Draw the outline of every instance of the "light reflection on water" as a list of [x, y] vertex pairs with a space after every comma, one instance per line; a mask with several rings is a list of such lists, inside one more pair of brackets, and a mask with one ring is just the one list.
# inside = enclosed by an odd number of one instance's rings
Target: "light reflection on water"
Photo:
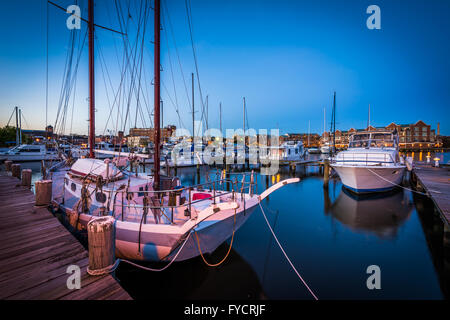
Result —
[[[285, 186], [263, 202], [264, 211], [280, 241], [292, 261], [319, 299], [440, 299], [448, 295], [448, 268], [445, 269], [440, 249], [439, 237], [432, 233], [439, 221], [433, 221], [431, 228], [428, 219], [433, 219], [433, 207], [429, 200], [403, 189], [376, 197], [357, 198], [343, 189], [339, 179], [331, 179], [328, 191], [324, 190], [322, 178], [317, 167], [297, 167], [296, 176], [301, 178], [301, 183]], [[270, 233], [259, 207], [243, 227], [237, 231], [230, 256], [224, 264], [217, 268], [207, 267], [200, 258], [174, 264], [167, 271], [160, 273], [149, 273], [124, 264], [115, 272], [122, 285], [134, 298], [186, 299], [311, 299], [310, 295], [290, 267]], [[381, 290], [368, 290], [366, 286], [366, 268], [374, 264], [381, 267]], [[287, 168], [283, 168], [279, 174], [273, 177], [257, 176], [259, 193], [274, 183], [292, 176]], [[185, 186], [198, 182], [195, 168], [178, 169], [178, 175]], [[221, 260], [228, 250], [228, 242], [206, 257], [213, 263]], [[202, 167], [199, 180], [204, 183], [207, 175], [213, 180], [216, 175], [216, 169], [207, 170]], [[442, 155], [443, 159], [448, 159], [448, 153]]]

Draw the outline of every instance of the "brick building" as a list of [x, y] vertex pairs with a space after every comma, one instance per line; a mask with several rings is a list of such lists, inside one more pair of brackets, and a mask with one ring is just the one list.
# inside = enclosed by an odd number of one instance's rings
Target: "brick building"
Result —
[[[154, 142], [154, 128], [131, 128], [129, 133], [129, 137], [148, 137], [151, 142]], [[176, 126], [168, 126], [164, 128], [161, 128], [161, 138], [163, 141], [167, 141], [174, 134], [176, 130]]]
[[[352, 128], [346, 131], [340, 130], [336, 130], [336, 136], [335, 140], [337, 149], [344, 149], [348, 147], [349, 138], [353, 133], [363, 131], [392, 131], [397, 130], [399, 137], [399, 146], [401, 150], [420, 150], [438, 148], [442, 148], [443, 145], [440, 136], [436, 134], [435, 130], [429, 125], [420, 120], [413, 124], [397, 124], [393, 122], [385, 127], [376, 127], [370, 126], [364, 129], [358, 129]], [[321, 136], [321, 144], [328, 141], [333, 142], [333, 134], [326, 132]]]

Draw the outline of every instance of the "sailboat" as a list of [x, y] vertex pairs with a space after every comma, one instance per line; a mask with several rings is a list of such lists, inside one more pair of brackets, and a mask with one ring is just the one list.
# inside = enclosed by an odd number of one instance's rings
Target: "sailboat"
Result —
[[[55, 172], [53, 176], [53, 204], [66, 214], [67, 219], [75, 230], [84, 230], [91, 219], [102, 216], [111, 216], [115, 218], [115, 235], [116, 257], [144, 261], [181, 261], [214, 251], [218, 246], [231, 237], [248, 219], [259, 203], [269, 195], [285, 185], [298, 182], [298, 178], [284, 180], [272, 186], [259, 195], [255, 193], [255, 179], [253, 174], [247, 175], [240, 181], [225, 178], [195, 186], [183, 187], [177, 177], [169, 177], [160, 175], [160, 144], [156, 142], [153, 155], [154, 159], [153, 174], [132, 172], [127, 169], [129, 161], [136, 158], [148, 158], [150, 155], [119, 153], [119, 157], [104, 160], [94, 159], [95, 153], [103, 150], [94, 150], [95, 130], [94, 105], [94, 54], [93, 41], [89, 41], [90, 103], [90, 129], [89, 136], [90, 158], [79, 159], [68, 169]], [[155, 141], [160, 141], [160, 15], [161, 4], [160, 0], [154, 0], [154, 24], [155, 28], [154, 45], [154, 117]], [[94, 0], [89, 0], [89, 40], [94, 38]]]

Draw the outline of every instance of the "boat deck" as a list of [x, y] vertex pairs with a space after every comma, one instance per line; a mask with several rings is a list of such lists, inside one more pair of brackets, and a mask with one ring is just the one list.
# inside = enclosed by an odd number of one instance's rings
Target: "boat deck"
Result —
[[[88, 252], [64, 226], [45, 208], [35, 208], [35, 195], [28, 189], [18, 186], [19, 180], [1, 172], [0, 177], [0, 238], [0, 299], [25, 300], [67, 300], [127, 300], [132, 299], [129, 295], [111, 275], [107, 275], [94, 277], [87, 274], [88, 258]], [[67, 286], [67, 281], [70, 275], [67, 271], [69, 265], [76, 265], [80, 267], [81, 273], [81, 289], [70, 290]]]

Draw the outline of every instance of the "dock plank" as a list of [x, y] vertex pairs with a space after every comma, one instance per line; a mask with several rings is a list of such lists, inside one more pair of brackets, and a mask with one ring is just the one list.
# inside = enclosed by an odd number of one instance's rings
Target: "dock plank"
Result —
[[[35, 196], [30, 190], [20, 186], [19, 180], [1, 172], [0, 177], [0, 299], [29, 300], [62, 299], [129, 300], [130, 296], [111, 275], [107, 275], [95, 277], [87, 274], [88, 260], [88, 253], [78, 240], [45, 208], [34, 208]], [[69, 290], [66, 284], [69, 276], [66, 272], [69, 265], [78, 265], [81, 270], [81, 290]]]
[[430, 196], [441, 215], [444, 221], [448, 225], [450, 225], [450, 168], [437, 168], [429, 166], [423, 165], [419, 165], [414, 168], [414, 174], [420, 184], [424, 189]]

